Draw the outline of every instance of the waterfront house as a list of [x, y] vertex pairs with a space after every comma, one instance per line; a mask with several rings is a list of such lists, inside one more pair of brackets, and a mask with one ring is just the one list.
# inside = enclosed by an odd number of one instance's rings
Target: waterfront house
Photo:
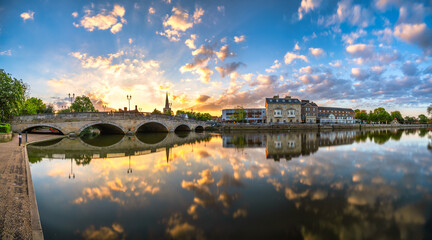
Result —
[[266, 98], [265, 106], [266, 108], [266, 123], [301, 123], [301, 103], [298, 99], [287, 96], [284, 98], [279, 98], [279, 96], [275, 96], [272, 98]]

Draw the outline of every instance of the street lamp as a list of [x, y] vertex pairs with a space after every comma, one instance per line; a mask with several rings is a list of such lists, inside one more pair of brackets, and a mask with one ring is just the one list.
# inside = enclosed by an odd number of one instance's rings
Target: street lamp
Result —
[[71, 161], [71, 170], [69, 174], [69, 178], [70, 180], [72, 176], [72, 179], [75, 179], [75, 174], [73, 172], [73, 167], [72, 158]]
[[129, 167], [127, 171], [128, 175], [130, 173], [132, 173], [131, 162], [131, 157], [129, 154]]
[[70, 110], [72, 113], [72, 104], [75, 97], [75, 94], [73, 93], [71, 98], [71, 96], [70, 92], [68, 95], [69, 97], [70, 102], [71, 102]]
[[107, 105], [103, 105], [102, 107], [103, 107], [105, 113]]
[[131, 95], [127, 95], [127, 99], [129, 103], [129, 112], [130, 110], [130, 101], [132, 97]]

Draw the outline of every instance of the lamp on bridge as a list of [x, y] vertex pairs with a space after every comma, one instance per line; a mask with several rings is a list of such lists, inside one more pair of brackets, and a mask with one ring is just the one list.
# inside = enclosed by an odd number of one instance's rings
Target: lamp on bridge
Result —
[[103, 105], [102, 107], [103, 107], [105, 113], [107, 105]]
[[71, 98], [71, 96], [70, 92], [68, 95], [69, 97], [70, 102], [71, 102], [70, 110], [72, 113], [72, 104], [75, 97], [75, 94], [73, 93]]
[[129, 112], [130, 110], [130, 101], [132, 97], [131, 95], [127, 95], [127, 99], [129, 103]]

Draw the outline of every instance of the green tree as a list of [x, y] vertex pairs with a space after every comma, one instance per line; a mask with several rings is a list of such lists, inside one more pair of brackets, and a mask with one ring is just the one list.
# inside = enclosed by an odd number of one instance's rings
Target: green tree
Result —
[[413, 117], [406, 116], [404, 120], [405, 123], [407, 123], [411, 124], [415, 122], [417, 120], [415, 119], [417, 118]]
[[384, 123], [388, 123], [392, 121], [391, 115], [383, 108], [381, 107], [374, 109], [373, 116], [372, 116], [375, 120], [373, 121], [377, 122], [376, 121]]
[[51, 104], [50, 104], [46, 105], [47, 106], [43, 109], [43, 113], [54, 113], [54, 106]]
[[97, 112], [91, 101], [88, 96], [82, 95], [84, 96], [79, 96], [74, 99], [76, 100], [72, 103], [71, 107], [71, 110], [74, 112]]
[[21, 115], [30, 115], [43, 113], [46, 107], [46, 106], [41, 99], [33, 97], [29, 98], [24, 102], [24, 105], [20, 112]]
[[243, 108], [242, 106], [237, 106], [236, 110], [234, 112], [231, 116], [230, 119], [239, 122], [244, 122], [247, 116], [246, 117], [246, 112]]
[[24, 105], [25, 100], [25, 96], [28, 88], [27, 85], [22, 82], [22, 80], [17, 80], [16, 78], [12, 78], [10, 74], [5, 73], [4, 70], [0, 69], [0, 122], [6, 122], [10, 120], [13, 116], [17, 116], [21, 111]]
[[360, 120], [363, 121], [368, 121], [368, 115], [364, 110], [360, 111], [361, 110], [356, 109], [355, 118]]
[[164, 113], [166, 115], [173, 116], [174, 114], [172, 110], [168, 111]]
[[420, 123], [422, 124], [426, 124], [428, 122], [428, 118], [423, 114], [420, 114], [418, 117]]
[[153, 114], [161, 114], [163, 113], [155, 108], [152, 113]]
[[403, 123], [404, 121], [404, 120], [400, 112], [398, 111], [393, 111], [395, 112], [391, 112], [391, 117], [392, 119], [396, 119], [399, 123]]
[[66, 108], [64, 109], [59, 110], [56, 112], [61, 113], [70, 113], [70, 109], [68, 108]]

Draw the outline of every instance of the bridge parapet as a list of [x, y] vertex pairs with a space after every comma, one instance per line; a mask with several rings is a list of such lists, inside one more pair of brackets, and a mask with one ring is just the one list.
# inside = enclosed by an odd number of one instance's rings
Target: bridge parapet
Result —
[[170, 116], [161, 114], [138, 113], [118, 112], [80, 112], [78, 113], [62, 113], [46, 114], [28, 115], [18, 116], [13, 119], [13, 123], [21, 123], [36, 122], [45, 121], [56, 122], [79, 121], [84, 120], [88, 121], [107, 120], [123, 120], [127, 119], [134, 120], [140, 120], [155, 121], [166, 120], [184, 123], [203, 125], [209, 125], [207, 122], [181, 118], [181, 117]]

